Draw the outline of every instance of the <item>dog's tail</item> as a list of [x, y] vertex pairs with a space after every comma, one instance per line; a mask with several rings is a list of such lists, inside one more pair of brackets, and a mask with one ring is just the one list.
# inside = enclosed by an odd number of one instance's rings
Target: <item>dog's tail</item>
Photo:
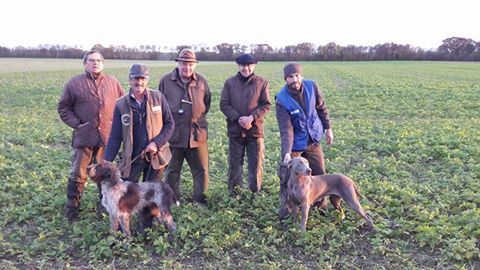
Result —
[[180, 202], [179, 199], [168, 183], [162, 181], [162, 185], [164, 190], [165, 195], [170, 199], [170, 204], [176, 203], [175, 204], [178, 206], [180, 206]]
[[360, 193], [358, 185], [354, 182], [355, 183], [353, 183], [356, 195], [360, 198], [358, 199], [362, 199], [366, 197], [364, 196]]

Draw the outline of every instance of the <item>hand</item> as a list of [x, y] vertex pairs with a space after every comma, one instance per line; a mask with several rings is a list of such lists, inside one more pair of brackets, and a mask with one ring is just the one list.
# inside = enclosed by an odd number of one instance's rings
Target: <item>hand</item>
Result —
[[252, 127], [252, 123], [254, 119], [255, 118], [251, 115], [249, 116], [243, 116], [238, 119], [238, 123], [239, 123], [241, 127], [247, 130], [248, 130]]
[[156, 153], [158, 150], [158, 148], [155, 142], [150, 142], [152, 143], [149, 143], [145, 149], [145, 152], [148, 153], [152, 154], [152, 155]]
[[290, 153], [286, 153], [284, 156], [283, 163], [286, 165], [291, 159], [291, 155]]
[[327, 145], [331, 145], [333, 144], [333, 140], [334, 136], [333, 135], [333, 131], [330, 129], [326, 129], [325, 137]]

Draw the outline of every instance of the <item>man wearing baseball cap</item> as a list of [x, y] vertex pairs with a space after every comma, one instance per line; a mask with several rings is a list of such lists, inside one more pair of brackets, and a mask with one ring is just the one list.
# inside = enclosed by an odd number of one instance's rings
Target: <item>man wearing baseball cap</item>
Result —
[[269, 86], [268, 81], [261, 77], [254, 74], [255, 66], [258, 62], [251, 54], [243, 54], [236, 58], [236, 62], [238, 66], [238, 72], [235, 76], [228, 78], [225, 82], [221, 93], [220, 108], [226, 117], [227, 125], [227, 131], [229, 139], [228, 158], [229, 167], [228, 174], [228, 191], [232, 196], [236, 196], [238, 191], [242, 188], [243, 183], [242, 176], [245, 151], [247, 153], [248, 161], [248, 188], [254, 193], [260, 191], [262, 183], [264, 152], [264, 141], [263, 137], [264, 123], [264, 116], [270, 109]]
[[[276, 97], [276, 115], [281, 137], [281, 156], [284, 161], [286, 156], [296, 157], [301, 156], [308, 160], [312, 171], [312, 175], [318, 175], [325, 174], [324, 157], [322, 148], [320, 144], [320, 141], [324, 135], [327, 145], [333, 144], [333, 134], [327, 107], [315, 81], [303, 79], [301, 64], [294, 62], [290, 62], [284, 66], [284, 78], [286, 83]], [[286, 167], [282, 163], [279, 170], [280, 184], [280, 200], [279, 219], [282, 220], [288, 215], [288, 211], [285, 205], [287, 196], [287, 186], [288, 180], [285, 176]], [[326, 201], [319, 202], [322, 207]]]
[[114, 112], [114, 116], [112, 126], [112, 130], [105, 153], [105, 160], [109, 161], [113, 161], [117, 155], [122, 144], [122, 156], [118, 167], [121, 170], [122, 178], [127, 181], [138, 182], [141, 175], [143, 181], [160, 181], [165, 167], [169, 161], [169, 156], [168, 141], [173, 132], [174, 126], [174, 122], [167, 102], [164, 96], [159, 92], [148, 88], [149, 75], [149, 71], [148, 67], [142, 64], [133, 64], [129, 71], [129, 79], [130, 89], [129, 94], [117, 100]]
[[192, 49], [187, 48], [180, 51], [179, 55], [175, 59], [177, 66], [172, 72], [166, 74], [160, 79], [159, 86], [159, 91], [164, 94], [171, 109], [175, 124], [174, 132], [169, 141], [172, 154], [172, 159], [166, 171], [166, 180], [172, 188], [177, 198], [180, 198], [180, 184], [181, 172], [184, 160], [186, 159], [191, 171], [193, 179], [193, 193], [192, 200], [203, 205], [207, 204], [205, 192], [207, 191], [209, 178], [208, 169], [207, 124], [206, 116], [209, 110], [211, 101], [211, 93], [206, 79], [200, 74], [194, 71], [198, 62], [195, 53]]

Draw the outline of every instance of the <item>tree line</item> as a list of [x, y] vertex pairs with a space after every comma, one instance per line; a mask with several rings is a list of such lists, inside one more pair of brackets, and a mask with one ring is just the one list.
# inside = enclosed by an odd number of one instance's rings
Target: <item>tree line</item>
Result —
[[[107, 59], [163, 60], [173, 60], [182, 48], [191, 48], [195, 50], [199, 61], [233, 61], [239, 54], [250, 53], [260, 61], [366, 61], [389, 60], [430, 60], [453, 61], [480, 61], [480, 43], [470, 38], [456, 37], [451, 37], [443, 40], [439, 48], [427, 50], [409, 45], [390, 43], [378, 44], [374, 46], [358, 46], [354, 45], [342, 46], [333, 42], [318, 46], [308, 42], [278, 48], [274, 48], [267, 44], [253, 44], [249, 46], [238, 44], [222, 43], [211, 47], [200, 45], [182, 45], [174, 47], [164, 47], [153, 45], [143, 45], [138, 47], [114, 46], [105, 47], [100, 44], [95, 45], [90, 49], [96, 49], [102, 52]], [[57, 58], [82, 58], [84, 50], [79, 47], [71, 47], [63, 45], [44, 45], [32, 48], [19, 46], [14, 48], [0, 47], [0, 57]]]

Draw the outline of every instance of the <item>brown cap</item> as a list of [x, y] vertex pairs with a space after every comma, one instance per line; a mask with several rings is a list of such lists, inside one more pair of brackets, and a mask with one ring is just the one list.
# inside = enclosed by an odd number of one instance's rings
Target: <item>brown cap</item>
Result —
[[195, 52], [191, 49], [186, 48], [181, 50], [177, 58], [175, 58], [175, 61], [192, 62], [198, 63], [196, 62], [198, 62], [196, 58]]
[[296, 62], [291, 62], [287, 64], [286, 64], [283, 69], [284, 73], [284, 79], [290, 75], [296, 73], [302, 74], [302, 69], [300, 63]]

